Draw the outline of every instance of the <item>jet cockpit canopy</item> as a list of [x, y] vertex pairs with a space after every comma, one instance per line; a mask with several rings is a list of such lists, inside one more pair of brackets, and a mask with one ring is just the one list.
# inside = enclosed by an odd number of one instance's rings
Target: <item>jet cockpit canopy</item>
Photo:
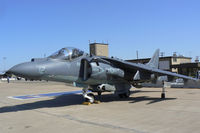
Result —
[[56, 59], [71, 60], [81, 56], [85, 53], [84, 52], [76, 48], [70, 47], [67, 47], [63, 48], [53, 54], [49, 56], [49, 58]]

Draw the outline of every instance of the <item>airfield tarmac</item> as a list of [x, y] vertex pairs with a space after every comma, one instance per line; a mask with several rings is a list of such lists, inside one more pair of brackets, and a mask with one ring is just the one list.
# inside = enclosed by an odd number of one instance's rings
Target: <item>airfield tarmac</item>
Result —
[[108, 93], [102, 96], [101, 104], [82, 105], [83, 99], [81, 95], [77, 94], [65, 95], [54, 97], [46, 97], [24, 100], [20, 100], [8, 98], [8, 96], [17, 96], [35, 94], [39, 94], [80, 90], [82, 89], [79, 88], [68, 86], [62, 83], [48, 82], [15, 82], [8, 83], [4, 82], [0, 82], [0, 133], [64, 133], [68, 132], [73, 133], [83, 133], [87, 132], [102, 133], [106, 132], [109, 133], [128, 133], [126, 132], [141, 133], [196, 133], [200, 133], [200, 89], [175, 89], [173, 88], [167, 89], [165, 100], [160, 100], [161, 88], [152, 88], [132, 89], [131, 97], [123, 100], [112, 94]]

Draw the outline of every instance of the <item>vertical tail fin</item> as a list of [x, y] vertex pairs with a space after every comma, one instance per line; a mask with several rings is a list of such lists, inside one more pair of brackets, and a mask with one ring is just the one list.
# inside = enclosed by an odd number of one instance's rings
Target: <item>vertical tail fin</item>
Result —
[[[159, 51], [161, 50], [157, 49], [154, 54], [152, 58], [151, 57], [150, 61], [145, 65], [149, 67], [158, 69], [159, 65]], [[151, 78], [151, 72], [150, 74], [145, 72], [141, 71], [138, 70], [134, 76], [134, 78], [132, 79], [137, 80], [143, 80], [141, 79], [146, 80], [147, 80]]]
[[157, 68], [158, 70], [159, 64], [159, 51], [161, 50], [157, 49], [154, 54], [150, 61], [146, 64], [148, 66], [152, 68]]

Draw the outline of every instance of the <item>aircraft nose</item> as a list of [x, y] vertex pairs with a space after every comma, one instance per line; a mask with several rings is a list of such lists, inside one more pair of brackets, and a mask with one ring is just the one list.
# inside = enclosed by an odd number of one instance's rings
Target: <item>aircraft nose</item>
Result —
[[8, 72], [14, 74], [14, 75], [26, 78], [30, 78], [39, 76], [37, 70], [36, 65], [30, 62], [26, 62], [28, 63], [24, 63], [13, 66], [12, 68], [8, 70]]

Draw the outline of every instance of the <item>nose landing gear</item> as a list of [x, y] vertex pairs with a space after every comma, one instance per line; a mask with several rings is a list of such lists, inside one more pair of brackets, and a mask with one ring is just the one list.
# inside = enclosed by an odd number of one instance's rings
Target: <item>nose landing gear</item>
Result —
[[95, 101], [95, 97], [93, 93], [86, 93], [88, 92], [88, 88], [85, 88], [81, 91], [83, 91], [83, 95], [84, 99], [83, 105], [89, 105], [95, 103], [95, 104], [99, 104], [101, 102], [96, 100]]

